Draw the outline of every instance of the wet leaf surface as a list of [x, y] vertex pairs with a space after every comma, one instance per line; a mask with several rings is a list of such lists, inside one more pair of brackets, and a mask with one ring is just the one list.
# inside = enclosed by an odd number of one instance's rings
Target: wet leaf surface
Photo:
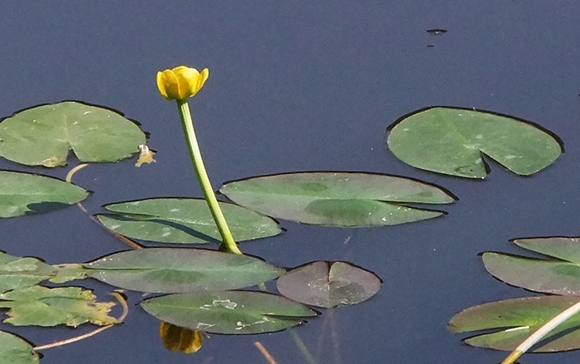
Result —
[[148, 313], [161, 320], [178, 326], [210, 333], [227, 334], [255, 334], [279, 331], [302, 323], [304, 319], [315, 317], [318, 313], [301, 304], [280, 296], [262, 292], [244, 291], [228, 291], [226, 292], [208, 292], [177, 294], [151, 298], [144, 301], [140, 304]]
[[364, 173], [334, 172], [304, 172], [258, 177], [227, 183], [219, 191], [236, 203], [272, 217], [295, 221], [308, 224], [353, 227], [364, 227], [392, 225], [434, 218], [444, 213], [406, 206], [411, 203], [430, 204], [446, 204], [454, 202], [453, 197], [438, 187], [415, 180], [394, 176]]
[[561, 143], [555, 136], [530, 123], [515, 117], [470, 109], [443, 107], [433, 107], [419, 110], [400, 119], [389, 127], [388, 144], [390, 150], [400, 160], [414, 167], [430, 171], [467, 178], [484, 178], [486, 174], [486, 165], [482, 158], [482, 153], [519, 175], [531, 175], [543, 169], [555, 161], [563, 150]]

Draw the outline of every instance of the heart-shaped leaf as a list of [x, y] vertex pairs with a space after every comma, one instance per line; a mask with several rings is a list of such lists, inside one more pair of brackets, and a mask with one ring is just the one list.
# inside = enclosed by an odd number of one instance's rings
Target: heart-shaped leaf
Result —
[[440, 173], [469, 178], [484, 178], [486, 174], [486, 166], [482, 158], [483, 153], [518, 175], [531, 175], [543, 169], [556, 160], [563, 150], [563, 145], [555, 135], [531, 123], [518, 118], [486, 111], [477, 111], [470, 109], [443, 107], [434, 107], [420, 110], [403, 117], [389, 127], [388, 147], [397, 158], [414, 167]]
[[316, 261], [287, 272], [277, 280], [277, 289], [283, 295], [291, 299], [305, 304], [328, 308], [344, 305], [350, 305], [359, 303], [368, 299], [380, 290], [381, 280], [376, 274], [345, 262], [336, 262]]
[[580, 295], [580, 238], [551, 237], [549, 238], [533, 238], [512, 240], [514, 243], [526, 249], [552, 257], [557, 260], [538, 259], [491, 252], [487, 252], [482, 255], [483, 262], [488, 272], [506, 283], [533, 291], [564, 295]]
[[[201, 199], [171, 198], [155, 198], [151, 199], [112, 204], [104, 206], [108, 210], [118, 213], [118, 215], [106, 214], [97, 215], [98, 220], [108, 228], [122, 235], [135, 239], [167, 243], [178, 243], [201, 244], [213, 241], [218, 242], [222, 239], [205, 200]], [[275, 221], [248, 209], [228, 203], [219, 202], [220, 206], [236, 241], [250, 240], [272, 236], [279, 234], [281, 230]]]
[[138, 151], [138, 145], [145, 144], [146, 136], [135, 123], [127, 119], [120, 113], [104, 108], [71, 101], [66, 101], [57, 104], [41, 105], [18, 112], [0, 123], [0, 156], [15, 162], [31, 166], [40, 165], [47, 167], [64, 166], [68, 155], [70, 148], [81, 162], [112, 162], [129, 157]]
[[24, 364], [39, 364], [40, 358], [36, 352], [34, 352], [33, 347], [26, 341], [15, 335], [4, 331], [0, 331], [0, 357], [3, 363]]
[[6, 171], [0, 171], [0, 218], [7, 218], [19, 216], [32, 213], [40, 213], [67, 206], [83, 200], [88, 196], [88, 192], [82, 188], [72, 184], [53, 178], [37, 175], [25, 173]]
[[331, 172], [306, 172], [266, 176], [231, 182], [223, 186], [220, 191], [236, 203], [273, 217], [309, 224], [356, 227], [383, 226], [417, 221], [440, 216], [442, 212], [408, 207], [406, 203], [445, 204], [455, 201], [453, 197], [438, 187], [410, 179], [394, 176], [365, 173]]
[[215, 291], [228, 290], [247, 287], [277, 278], [285, 271], [273, 266], [257, 258], [245, 255], [239, 255], [216, 251], [197, 249], [167, 248], [149, 248], [116, 253], [83, 265], [91, 270], [88, 275], [103, 282], [119, 287], [136, 291], [156, 293], [169, 293], [203, 291]]
[[210, 333], [227, 334], [255, 334], [279, 331], [302, 323], [305, 318], [317, 316], [317, 312], [301, 304], [280, 296], [262, 292], [244, 291], [228, 291], [226, 292], [206, 292], [178, 294], [156, 297], [144, 301], [140, 304], [148, 313], [161, 320], [178, 326]]
[[[464, 342], [469, 345], [500, 350], [512, 351], [533, 333], [554, 317], [579, 301], [579, 297], [547, 296], [512, 299], [484, 304], [466, 309], [453, 317], [448, 325], [450, 330], [457, 333], [484, 330], [495, 330], [468, 338]], [[532, 351], [537, 352], [550, 352], [580, 349], [580, 315], [575, 315], [551, 331]]]

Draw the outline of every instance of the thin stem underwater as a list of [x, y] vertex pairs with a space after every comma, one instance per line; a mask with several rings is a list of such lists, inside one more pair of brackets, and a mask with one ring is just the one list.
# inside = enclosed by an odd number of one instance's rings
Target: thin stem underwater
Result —
[[220, 208], [205, 168], [195, 133], [193, 123], [188, 104], [186, 100], [177, 100], [180, 117], [187, 142], [190, 155], [195, 171], [206, 201], [222, 238], [223, 242], [229, 251], [235, 254], [242, 254], [233, 238], [224, 216]]

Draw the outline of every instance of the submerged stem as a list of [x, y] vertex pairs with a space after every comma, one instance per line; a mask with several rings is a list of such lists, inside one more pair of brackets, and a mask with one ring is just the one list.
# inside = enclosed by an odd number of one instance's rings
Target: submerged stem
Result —
[[190, 154], [195, 171], [206, 201], [222, 238], [223, 242], [229, 251], [236, 254], [242, 254], [237, 245], [232, 235], [222, 212], [220, 208], [205, 168], [197, 141], [188, 104], [186, 100], [177, 100], [180, 115]]

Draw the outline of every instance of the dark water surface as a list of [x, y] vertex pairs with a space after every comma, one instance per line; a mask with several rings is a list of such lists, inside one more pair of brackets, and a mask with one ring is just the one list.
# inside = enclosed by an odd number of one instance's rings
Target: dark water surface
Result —
[[[580, 108], [580, 3], [576, 1], [494, 0], [447, 1], [271, 1], [164, 2], [158, 1], [90, 2], [0, 2], [0, 116], [34, 105], [72, 99], [118, 108], [152, 134], [148, 145], [158, 151], [156, 164], [134, 169], [134, 161], [92, 166], [78, 173], [75, 183], [96, 192], [84, 204], [94, 214], [105, 203], [155, 196], [199, 196], [174, 104], [162, 100], [155, 87], [156, 71], [181, 64], [212, 70], [205, 88], [190, 102], [209, 173], [216, 188], [226, 181], [261, 174], [308, 170], [355, 170], [406, 175], [440, 184], [459, 196], [460, 202], [444, 208], [450, 215], [438, 219], [400, 226], [357, 230], [303, 226], [281, 221], [287, 232], [276, 238], [243, 244], [242, 249], [281, 266], [294, 266], [318, 259], [345, 259], [378, 273], [385, 281], [378, 295], [364, 304], [336, 309], [327, 323], [328, 313], [295, 330], [313, 353], [322, 339], [321, 363], [497, 363], [507, 354], [468, 347], [446, 329], [446, 322], [458, 311], [476, 304], [532, 294], [500, 283], [485, 272], [477, 253], [489, 250], [520, 252], [507, 241], [522, 236], [579, 235], [580, 137], [578, 131]], [[401, 163], [385, 150], [385, 128], [400, 116], [432, 104], [474, 107], [514, 115], [539, 123], [564, 138], [567, 152], [550, 167], [531, 178], [516, 177], [494, 164], [486, 181], [466, 181], [419, 171]], [[140, 294], [130, 294], [131, 311], [124, 325], [79, 343], [46, 351], [42, 363], [266, 363], [252, 343], [260, 340], [280, 363], [306, 363], [288, 332], [249, 337], [213, 336], [195, 356], [166, 352], [157, 336], [158, 321], [135, 306], [141, 299]], [[0, 221], [0, 248], [11, 255], [37, 255], [52, 264], [87, 261], [124, 248], [74, 207], [48, 214]], [[4, 327], [40, 345], [74, 335], [78, 330]], [[573, 352], [553, 355], [525, 355], [521, 363], [577, 363], [580, 354]], [[110, 288], [92, 281], [91, 286], [104, 298]], [[0, 168], [23, 170], [17, 165], [2, 161]], [[64, 177], [66, 169], [40, 172]]]

